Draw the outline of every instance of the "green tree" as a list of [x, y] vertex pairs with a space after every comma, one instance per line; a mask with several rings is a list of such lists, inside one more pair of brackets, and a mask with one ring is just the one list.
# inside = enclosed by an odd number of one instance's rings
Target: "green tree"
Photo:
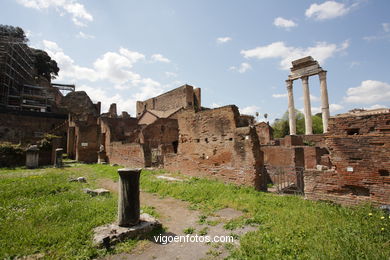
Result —
[[34, 65], [37, 70], [38, 75], [41, 76], [45, 77], [48, 81], [51, 81], [51, 79], [55, 79], [58, 75], [59, 69], [56, 61], [51, 59], [51, 57], [45, 51], [37, 49], [29, 48], [32, 50], [34, 57], [35, 62]]
[[[274, 137], [277, 138], [282, 138], [287, 135], [289, 134], [289, 115], [288, 111], [286, 111], [281, 119], [275, 120], [275, 121], [272, 125], [272, 127], [274, 131]], [[305, 125], [304, 114], [297, 110], [295, 111], [296, 115], [296, 131], [297, 135], [301, 135], [305, 134]], [[315, 114], [317, 115], [312, 116], [313, 126], [313, 133], [315, 134], [319, 134], [323, 132], [322, 119], [321, 114]]]
[[28, 43], [28, 38], [27, 38], [23, 29], [19, 27], [16, 27], [8, 25], [2, 25], [1, 23], [0, 28], [0, 36], [9, 36], [17, 38], [21, 40], [26, 43], [27, 41]]

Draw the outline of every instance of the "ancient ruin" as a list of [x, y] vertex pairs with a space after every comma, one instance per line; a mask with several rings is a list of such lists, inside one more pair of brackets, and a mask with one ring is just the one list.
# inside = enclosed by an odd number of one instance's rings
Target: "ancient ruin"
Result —
[[141, 169], [134, 169], [124, 168], [118, 170], [119, 179], [118, 188], [119, 195], [118, 204], [118, 221], [114, 223], [97, 227], [94, 230], [93, 242], [95, 246], [108, 248], [115, 243], [132, 238], [143, 238], [150, 232], [155, 229], [161, 227], [161, 224], [158, 220], [146, 213], [140, 213], [140, 194], [139, 181]]
[[326, 79], [326, 75], [327, 71], [323, 70], [316, 61], [310, 56], [303, 58], [299, 59], [292, 62], [293, 67], [291, 69], [291, 73], [286, 81], [288, 96], [289, 125], [290, 129], [290, 135], [296, 135], [296, 128], [295, 111], [293, 93], [293, 81], [300, 78], [302, 80], [303, 90], [304, 105], [305, 127], [305, 134], [309, 135], [313, 134], [312, 125], [312, 118], [309, 86], [308, 81], [308, 77], [315, 75], [319, 75], [321, 92], [321, 98], [322, 116], [324, 133], [326, 133], [328, 128], [328, 121], [330, 116], [327, 86]]
[[[390, 153], [390, 109], [355, 111], [330, 118], [326, 76], [326, 71], [310, 56], [293, 61], [290, 75], [286, 81], [288, 96], [289, 126], [290, 134], [280, 139], [273, 138], [273, 129], [267, 122], [255, 122], [254, 117], [241, 114], [235, 104], [211, 109], [201, 106], [201, 89], [187, 84], [160, 95], [137, 103], [135, 117], [131, 117], [127, 112], [117, 113], [116, 104], [112, 104], [107, 113], [101, 113], [101, 104], [92, 102], [87, 93], [75, 90], [75, 85], [53, 84], [42, 76], [34, 76], [32, 52], [23, 41], [3, 36], [0, 40], [1, 67], [0, 141], [29, 145], [40, 141], [48, 134], [57, 136], [48, 149], [39, 149], [39, 164], [61, 165], [56, 158], [56, 148], [63, 148], [68, 158], [83, 162], [116, 164], [128, 167], [156, 167], [193, 176], [214, 178], [231, 183], [250, 186], [258, 190], [271, 191], [297, 193], [314, 200], [329, 200], [345, 204], [355, 204], [368, 201], [378, 205], [390, 203], [390, 167], [388, 157]], [[319, 75], [321, 91], [323, 134], [313, 134], [308, 76]], [[293, 90], [293, 80], [302, 79], [304, 99], [305, 135], [296, 135], [296, 123]], [[36, 167], [36, 163], [32, 164], [29, 158], [29, 166]]]

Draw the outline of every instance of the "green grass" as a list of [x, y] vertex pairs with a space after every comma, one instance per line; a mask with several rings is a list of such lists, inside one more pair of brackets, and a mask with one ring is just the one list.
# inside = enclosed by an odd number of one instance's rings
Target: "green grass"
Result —
[[[191, 208], [200, 210], [205, 217], [219, 209], [230, 207], [245, 212], [244, 217], [226, 223], [225, 227], [231, 230], [246, 224], [259, 224], [258, 231], [249, 233], [240, 237], [241, 247], [232, 251], [231, 259], [390, 259], [390, 221], [388, 217], [382, 219], [383, 213], [374, 209], [367, 205], [353, 208], [349, 208], [318, 202], [308, 201], [296, 196], [279, 196], [255, 191], [250, 188], [224, 184], [220, 182], [196, 178], [191, 178], [185, 182], [170, 182], [155, 178], [156, 172], [143, 171], [141, 177], [141, 187], [144, 191], [156, 193], [163, 197], [169, 196], [190, 202]], [[49, 259], [88, 259], [111, 253], [130, 251], [138, 242], [134, 240], [119, 244], [113, 252], [93, 248], [91, 244], [92, 229], [97, 226], [115, 221], [117, 199], [115, 194], [102, 197], [92, 197], [81, 192], [83, 187], [98, 187], [97, 181], [103, 178], [117, 180], [117, 168], [106, 165], [78, 165], [62, 169], [42, 169], [28, 170], [20, 168], [0, 170], [0, 259], [8, 257], [12, 258], [42, 253]], [[87, 178], [88, 184], [67, 182], [69, 178], [83, 176]], [[158, 216], [158, 208], [144, 207], [143, 211]]]

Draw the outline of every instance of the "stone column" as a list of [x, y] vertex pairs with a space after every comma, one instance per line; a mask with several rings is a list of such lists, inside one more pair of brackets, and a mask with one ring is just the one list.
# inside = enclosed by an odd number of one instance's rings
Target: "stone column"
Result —
[[141, 169], [133, 169], [125, 168], [123, 169], [118, 169], [119, 179], [119, 187], [118, 210], [118, 225], [125, 227], [133, 226], [138, 224], [140, 220], [140, 214], [139, 181]]
[[319, 73], [320, 84], [321, 92], [321, 101], [322, 113], [323, 131], [325, 134], [328, 130], [328, 121], [330, 116], [329, 105], [326, 76], [327, 72], [328, 71], [323, 71]]
[[289, 125], [290, 135], [296, 135], [296, 119], [294, 103], [293, 90], [293, 81], [291, 80], [286, 80], [286, 84], [288, 93], [288, 105], [289, 121]]
[[312, 133], [312, 116], [311, 109], [310, 94], [308, 82], [308, 76], [305, 76], [301, 78], [302, 80], [303, 89], [304, 107], [305, 127], [305, 134], [307, 135], [311, 135]]
[[55, 151], [55, 158], [54, 167], [57, 168], [62, 168], [63, 162], [62, 163], [63, 159], [63, 148], [57, 148]]
[[39, 148], [36, 146], [38, 145], [31, 145], [26, 151], [26, 167], [29, 168], [37, 168], [39, 165]]

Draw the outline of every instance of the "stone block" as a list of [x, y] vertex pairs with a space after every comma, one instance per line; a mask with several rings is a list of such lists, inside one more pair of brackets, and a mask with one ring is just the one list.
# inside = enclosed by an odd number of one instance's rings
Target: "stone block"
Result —
[[93, 230], [94, 234], [93, 238], [93, 242], [94, 246], [99, 247], [105, 247], [107, 248], [119, 242], [124, 241], [128, 239], [139, 238], [144, 238], [152, 231], [157, 228], [161, 227], [161, 223], [153, 217], [145, 213], [140, 215], [140, 222], [136, 225], [128, 227], [122, 227], [115, 223], [97, 227]]

